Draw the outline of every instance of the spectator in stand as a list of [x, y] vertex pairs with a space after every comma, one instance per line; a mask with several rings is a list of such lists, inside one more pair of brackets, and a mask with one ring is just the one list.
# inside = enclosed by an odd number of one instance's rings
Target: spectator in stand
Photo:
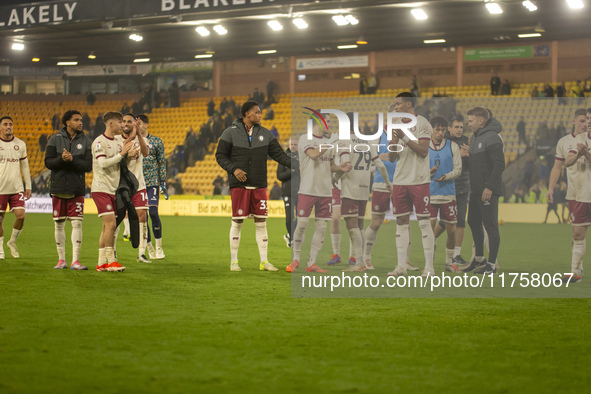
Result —
[[490, 81], [491, 93], [492, 96], [496, 96], [499, 95], [499, 91], [501, 86], [501, 80], [497, 73], [495, 71], [492, 76]]
[[215, 104], [212, 97], [210, 99], [207, 104], [207, 115], [208, 117], [212, 117], [215, 111]]
[[365, 95], [367, 92], [367, 83], [366, 79], [361, 78], [360, 80], [359, 91], [359, 95]]
[[517, 144], [521, 144], [522, 142], [526, 145], [528, 144], [526, 136], [526, 124], [523, 116], [522, 116], [516, 127], [518, 134], [519, 139]]
[[530, 95], [532, 99], [536, 99], [539, 98], [539, 91], [537, 86], [534, 86], [532, 90]]
[[416, 75], [413, 75], [411, 82], [411, 89], [410, 87], [411, 92], [414, 97], [420, 97], [419, 92], [419, 84], [418, 79]]
[[140, 104], [138, 100], [134, 100], [132, 104], [132, 113], [137, 115], [142, 113], [143, 111], [142, 105]]
[[566, 105], [567, 101], [565, 97], [566, 97], [566, 89], [565, 84], [563, 81], [556, 89], [556, 95], [558, 98], [558, 105]]
[[212, 119], [211, 118], [211, 123], [210, 127], [212, 135], [212, 142], [217, 142], [219, 139], [224, 130], [223, 127], [223, 122], [221, 118], [220, 114], [216, 113]]
[[544, 88], [544, 96], [549, 98], [553, 98], [554, 96], [554, 90], [550, 84], [546, 84]]
[[368, 123], [369, 122], [365, 122], [363, 128], [363, 133], [364, 135], [368, 135], [372, 134], [372, 132], [371, 128]]
[[88, 92], [87, 97], [87, 103], [89, 106], [94, 105], [94, 104], [96, 101], [96, 97], [93, 92]]
[[575, 100], [576, 104], [579, 105], [582, 100], [585, 96], [584, 93], [584, 89], [580, 80], [577, 80], [575, 88], [572, 90], [573, 94], [576, 99]]
[[228, 105], [228, 102], [225, 96], [220, 103], [218, 111], [221, 114], [225, 113], [226, 109]]
[[170, 106], [171, 108], [175, 108], [180, 107], [180, 89], [177, 81], [174, 81], [170, 87], [169, 88], [169, 96]]
[[236, 106], [236, 104], [232, 97], [230, 97], [229, 101], [228, 99], [228, 103], [227, 107], [230, 108], [232, 113], [234, 113]]
[[568, 187], [567, 183], [565, 181], [561, 181], [560, 184], [560, 192], [558, 196], [558, 201], [555, 196], [553, 201], [557, 201], [562, 206], [561, 214], [562, 222], [566, 224], [569, 220], [570, 214], [570, 209], [566, 212], [567, 214], [565, 218], [565, 212], [569, 206], [568, 200], [566, 200], [566, 198]]
[[273, 135], [275, 139], [279, 140], [279, 134], [277, 129], [275, 125], [273, 125], [270, 130]]
[[41, 135], [39, 138], [39, 147], [41, 152], [45, 152], [46, 146], [47, 146], [48, 138], [46, 134], [41, 134]]
[[273, 120], [274, 118], [274, 111], [270, 104], [267, 110], [266, 114], [264, 118], [264, 120]]
[[231, 195], [231, 191], [229, 186], [229, 182], [226, 178], [222, 184], [221, 193], [221, 195], [226, 196], [227, 196]]
[[125, 102], [122, 107], [120, 111], [123, 115], [124, 114], [131, 112], [131, 109], [126, 102]]
[[95, 121], [95, 125], [94, 130], [92, 136], [92, 140], [96, 139], [99, 136], [104, 133], [106, 129], [106, 125], [103, 121], [103, 114], [99, 113]]
[[558, 137], [559, 139], [567, 134], [567, 131], [562, 121], [559, 121], [556, 130]]
[[523, 203], [525, 202], [523, 189], [519, 187], [515, 187], [515, 188], [512, 195], [509, 199], [508, 202], [513, 203]]
[[213, 183], [214, 187], [213, 191], [213, 195], [221, 195], [222, 183], [223, 182], [218, 179], [215, 179]]
[[83, 130], [88, 131], [90, 131], [90, 124], [91, 120], [88, 114], [88, 113], [85, 112], [82, 117], [82, 120]]
[[266, 86], [267, 98], [267, 99], [270, 105], [271, 104], [275, 102], [275, 95], [274, 97], [275, 91], [275, 83], [270, 79], [269, 78]]
[[186, 163], [186, 167], [193, 166], [197, 158], [198, 153], [197, 150], [198, 143], [196, 135], [191, 126], [188, 132], [185, 139], [184, 143], [184, 147]]
[[272, 200], [281, 200], [281, 187], [280, 187], [278, 182], [276, 181], [274, 181], [272, 188], [270, 191], [269, 195], [269, 199]]
[[171, 156], [171, 176], [175, 176], [180, 172], [184, 172], [184, 153], [183, 148], [181, 145], [177, 145], [174, 150]]
[[374, 73], [372, 71], [369, 76], [367, 82], [367, 93], [370, 94], [375, 94], [377, 90], [377, 80]]
[[547, 140], [549, 136], [549, 129], [546, 121], [541, 121], [537, 130], [536, 134], [538, 143], [543, 142]]
[[59, 113], [55, 113], [53, 117], [52, 118], [52, 127], [54, 131], [58, 131], [60, 128], [61, 123], [61, 119]]
[[233, 115], [233, 111], [231, 107], [228, 106], [226, 110], [226, 113], [223, 119], [224, 126], [224, 130], [230, 127], [231, 127], [232, 124], [234, 119]]
[[511, 86], [508, 80], [506, 78], [502, 86], [501, 87], [501, 92], [500, 94], [504, 96], [510, 96], [511, 94]]
[[157, 103], [157, 107], [160, 108], [167, 107], [168, 105], [169, 98], [168, 93], [165, 89], [161, 89], [159, 93], [158, 92]]
[[259, 92], [258, 88], [254, 88], [254, 91], [252, 97], [254, 101], [258, 103], [260, 107], [262, 107], [265, 101], [265, 94], [261, 92]]

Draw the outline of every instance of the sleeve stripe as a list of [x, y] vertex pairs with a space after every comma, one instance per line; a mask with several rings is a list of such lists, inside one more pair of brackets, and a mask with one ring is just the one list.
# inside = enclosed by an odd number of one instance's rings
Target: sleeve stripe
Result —
[[422, 137], [418, 139], [420, 140], [419, 141], [423, 140], [427, 140], [430, 141], [431, 139], [430, 138]]
[[25, 158], [20, 158], [20, 160], [26, 160], [27, 158], [27, 156], [23, 157]]
[[561, 161], [565, 161], [565, 159], [560, 157], [555, 157], [556, 160]]
[[103, 157], [106, 157], [106, 155], [100, 155], [95, 157], [97, 158], [96, 159]]
[[310, 150], [312, 150], [315, 148], [311, 146], [306, 148], [305, 147], [304, 153]]
[[568, 152], [571, 153], [575, 153], [576, 155], [577, 151], [572, 150]]
[[341, 152], [340, 156], [342, 156], [346, 154], [349, 154], [350, 156], [350, 152]]
[[379, 158], [379, 154], [378, 156], [373, 157], [371, 160], [374, 161]]

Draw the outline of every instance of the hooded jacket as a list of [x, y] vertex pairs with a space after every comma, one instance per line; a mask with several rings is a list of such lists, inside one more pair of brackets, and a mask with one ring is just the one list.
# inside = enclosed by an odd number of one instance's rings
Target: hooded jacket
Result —
[[291, 168], [280, 164], [277, 169], [277, 179], [282, 182], [282, 197], [289, 197], [293, 194], [297, 194], [298, 190], [295, 190], [295, 193], [292, 193], [292, 184], [298, 188], [300, 183], [300, 178], [299, 159], [298, 152], [291, 152], [288, 147], [286, 153], [290, 155], [292, 159]]
[[[457, 178], [455, 180], [456, 195], [466, 194], [470, 192], [470, 184], [469, 157], [462, 157], [462, 170], [461, 175]], [[448, 130], [445, 132], [445, 138], [456, 143], [460, 149], [463, 144], [469, 145], [469, 138], [463, 135], [459, 138], [452, 137]]]
[[[51, 170], [50, 181], [50, 194], [68, 194], [77, 196], [81, 196], [85, 195], [85, 173], [92, 171], [92, 141], [82, 132], [77, 132], [71, 140], [65, 127], [49, 138], [46, 150], [45, 161], [45, 166]], [[72, 162], [67, 162], [62, 159], [62, 154], [64, 149], [72, 154]]]
[[505, 168], [504, 144], [500, 134], [502, 130], [502, 126], [498, 120], [491, 118], [482, 129], [478, 130], [472, 137], [470, 142], [469, 155], [470, 185], [472, 193], [482, 194], [485, 188], [489, 189], [496, 195], [503, 196], [503, 189], [502, 174]]
[[[269, 130], [254, 124], [250, 139], [242, 118], [239, 118], [233, 122], [232, 126], [226, 129], [221, 135], [215, 156], [217, 162], [228, 174], [229, 188], [242, 187], [267, 188], [267, 156], [287, 167], [291, 167], [291, 157], [284, 152], [281, 146]], [[246, 174], [246, 182], [240, 182], [234, 174], [234, 170], [241, 168]]]

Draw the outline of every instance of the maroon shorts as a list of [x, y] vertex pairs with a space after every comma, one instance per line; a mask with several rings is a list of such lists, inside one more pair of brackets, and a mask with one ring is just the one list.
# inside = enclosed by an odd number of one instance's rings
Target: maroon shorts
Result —
[[115, 214], [116, 206], [116, 199], [114, 194], [112, 194], [101, 192], [95, 192], [90, 194], [96, 205], [99, 217], [110, 214]]
[[364, 218], [366, 211], [367, 200], [354, 200], [346, 198], [342, 199], [341, 213], [341, 217], [357, 217]]
[[430, 195], [430, 183], [418, 185], [393, 185], [392, 199], [393, 211], [393, 216], [402, 216], [412, 214], [414, 206], [417, 217], [427, 217], [430, 215], [428, 207], [429, 207]]
[[572, 226], [587, 226], [591, 225], [591, 203], [587, 203], [574, 201], [569, 201], [569, 206]]
[[249, 189], [241, 187], [236, 187], [231, 189], [232, 213], [232, 219], [244, 219], [250, 217], [263, 218], [267, 218], [268, 214], [267, 199], [267, 192], [265, 188]]
[[17, 209], [25, 209], [25, 197], [24, 192], [14, 193], [16, 194], [4, 195], [0, 195], [0, 213], [6, 212], [8, 204], [10, 205], [10, 210]]
[[148, 210], [149, 209], [147, 192], [146, 189], [143, 189], [139, 191], [132, 197], [132, 202], [135, 208], [138, 209]]
[[342, 202], [341, 201], [341, 191], [338, 189], [334, 189], [333, 187], [332, 192], [332, 206], [340, 206]]
[[53, 216], [53, 220], [63, 220], [67, 219], [76, 220], [82, 220], [84, 211], [84, 196], [76, 196], [69, 199], [65, 199], [54, 196], [52, 196]]
[[441, 221], [445, 223], [452, 224], [457, 224], [457, 219], [458, 211], [456, 202], [455, 200], [451, 202], [438, 204], [432, 203], [428, 207], [430, 214], [430, 219], [437, 219], [439, 213]]
[[297, 212], [297, 216], [306, 218], [310, 217], [313, 207], [314, 209], [316, 218], [325, 219], [331, 219], [331, 197], [319, 197], [311, 196], [303, 194], [299, 194], [298, 199]]
[[372, 214], [384, 214], [390, 211], [391, 192], [374, 191], [372, 193]]

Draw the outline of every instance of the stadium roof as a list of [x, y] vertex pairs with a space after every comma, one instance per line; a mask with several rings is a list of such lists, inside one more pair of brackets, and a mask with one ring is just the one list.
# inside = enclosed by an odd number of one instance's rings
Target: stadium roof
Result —
[[[544, 41], [591, 37], [591, 31], [588, 27], [588, 8], [582, 11], [570, 9], [564, 0], [533, 0], [539, 9], [530, 13], [520, 0], [499, 1], [503, 14], [490, 14], [482, 0], [408, 2], [391, 0], [157, 0], [78, 0], [77, 11], [89, 6], [99, 18], [103, 9], [113, 10], [101, 20], [83, 20], [59, 24], [39, 24], [39, 8], [41, 4], [49, 5], [49, 18], [56, 16], [65, 18], [65, 9], [52, 10], [54, 5], [63, 6], [64, 1], [49, 1], [38, 4], [30, 16], [37, 19], [37, 24], [24, 25], [22, 9], [29, 1], [3, 0], [0, 13], [0, 65], [29, 66], [33, 57], [40, 58], [39, 65], [55, 66], [58, 61], [77, 61], [79, 65], [92, 64], [128, 64], [138, 57], [149, 58], [151, 62], [195, 60], [193, 56], [214, 50], [213, 60], [220, 60], [258, 57], [257, 52], [263, 50], [277, 50], [272, 56], [295, 56], [319, 54], [353, 54], [360, 52], [422, 47], [433, 45], [448, 47], [500, 43], [523, 44], [518, 35], [543, 30], [541, 37], [530, 39], [529, 44], [537, 40]], [[339, 12], [344, 16], [353, 14], [359, 24], [339, 26], [331, 18]], [[369, 43], [355, 49], [339, 50], [337, 46], [354, 44], [361, 36]], [[428, 16], [427, 20], [416, 20], [410, 12], [415, 8], [422, 8]], [[309, 28], [299, 30], [291, 20], [298, 17], [303, 17]], [[275, 32], [268, 25], [268, 20], [277, 20], [283, 29]], [[205, 26], [211, 34], [202, 37], [195, 31], [198, 26]], [[25, 49], [17, 52], [11, 49], [13, 42], [24, 42]], [[21, 25], [7, 22], [11, 12], [15, 12]], [[216, 25], [222, 25], [228, 33], [221, 36], [212, 29]], [[428, 39], [446, 39], [444, 44], [424, 44]], [[133, 41], [128, 37], [132, 34], [142, 35], [142, 41]], [[87, 57], [92, 51], [97, 56], [93, 61]], [[239, 7], [232, 7], [233, 2], [245, 4]], [[172, 9], [162, 12], [165, 3]], [[114, 10], [112, 4], [124, 4]], [[150, 13], [153, 7], [159, 8]]]

